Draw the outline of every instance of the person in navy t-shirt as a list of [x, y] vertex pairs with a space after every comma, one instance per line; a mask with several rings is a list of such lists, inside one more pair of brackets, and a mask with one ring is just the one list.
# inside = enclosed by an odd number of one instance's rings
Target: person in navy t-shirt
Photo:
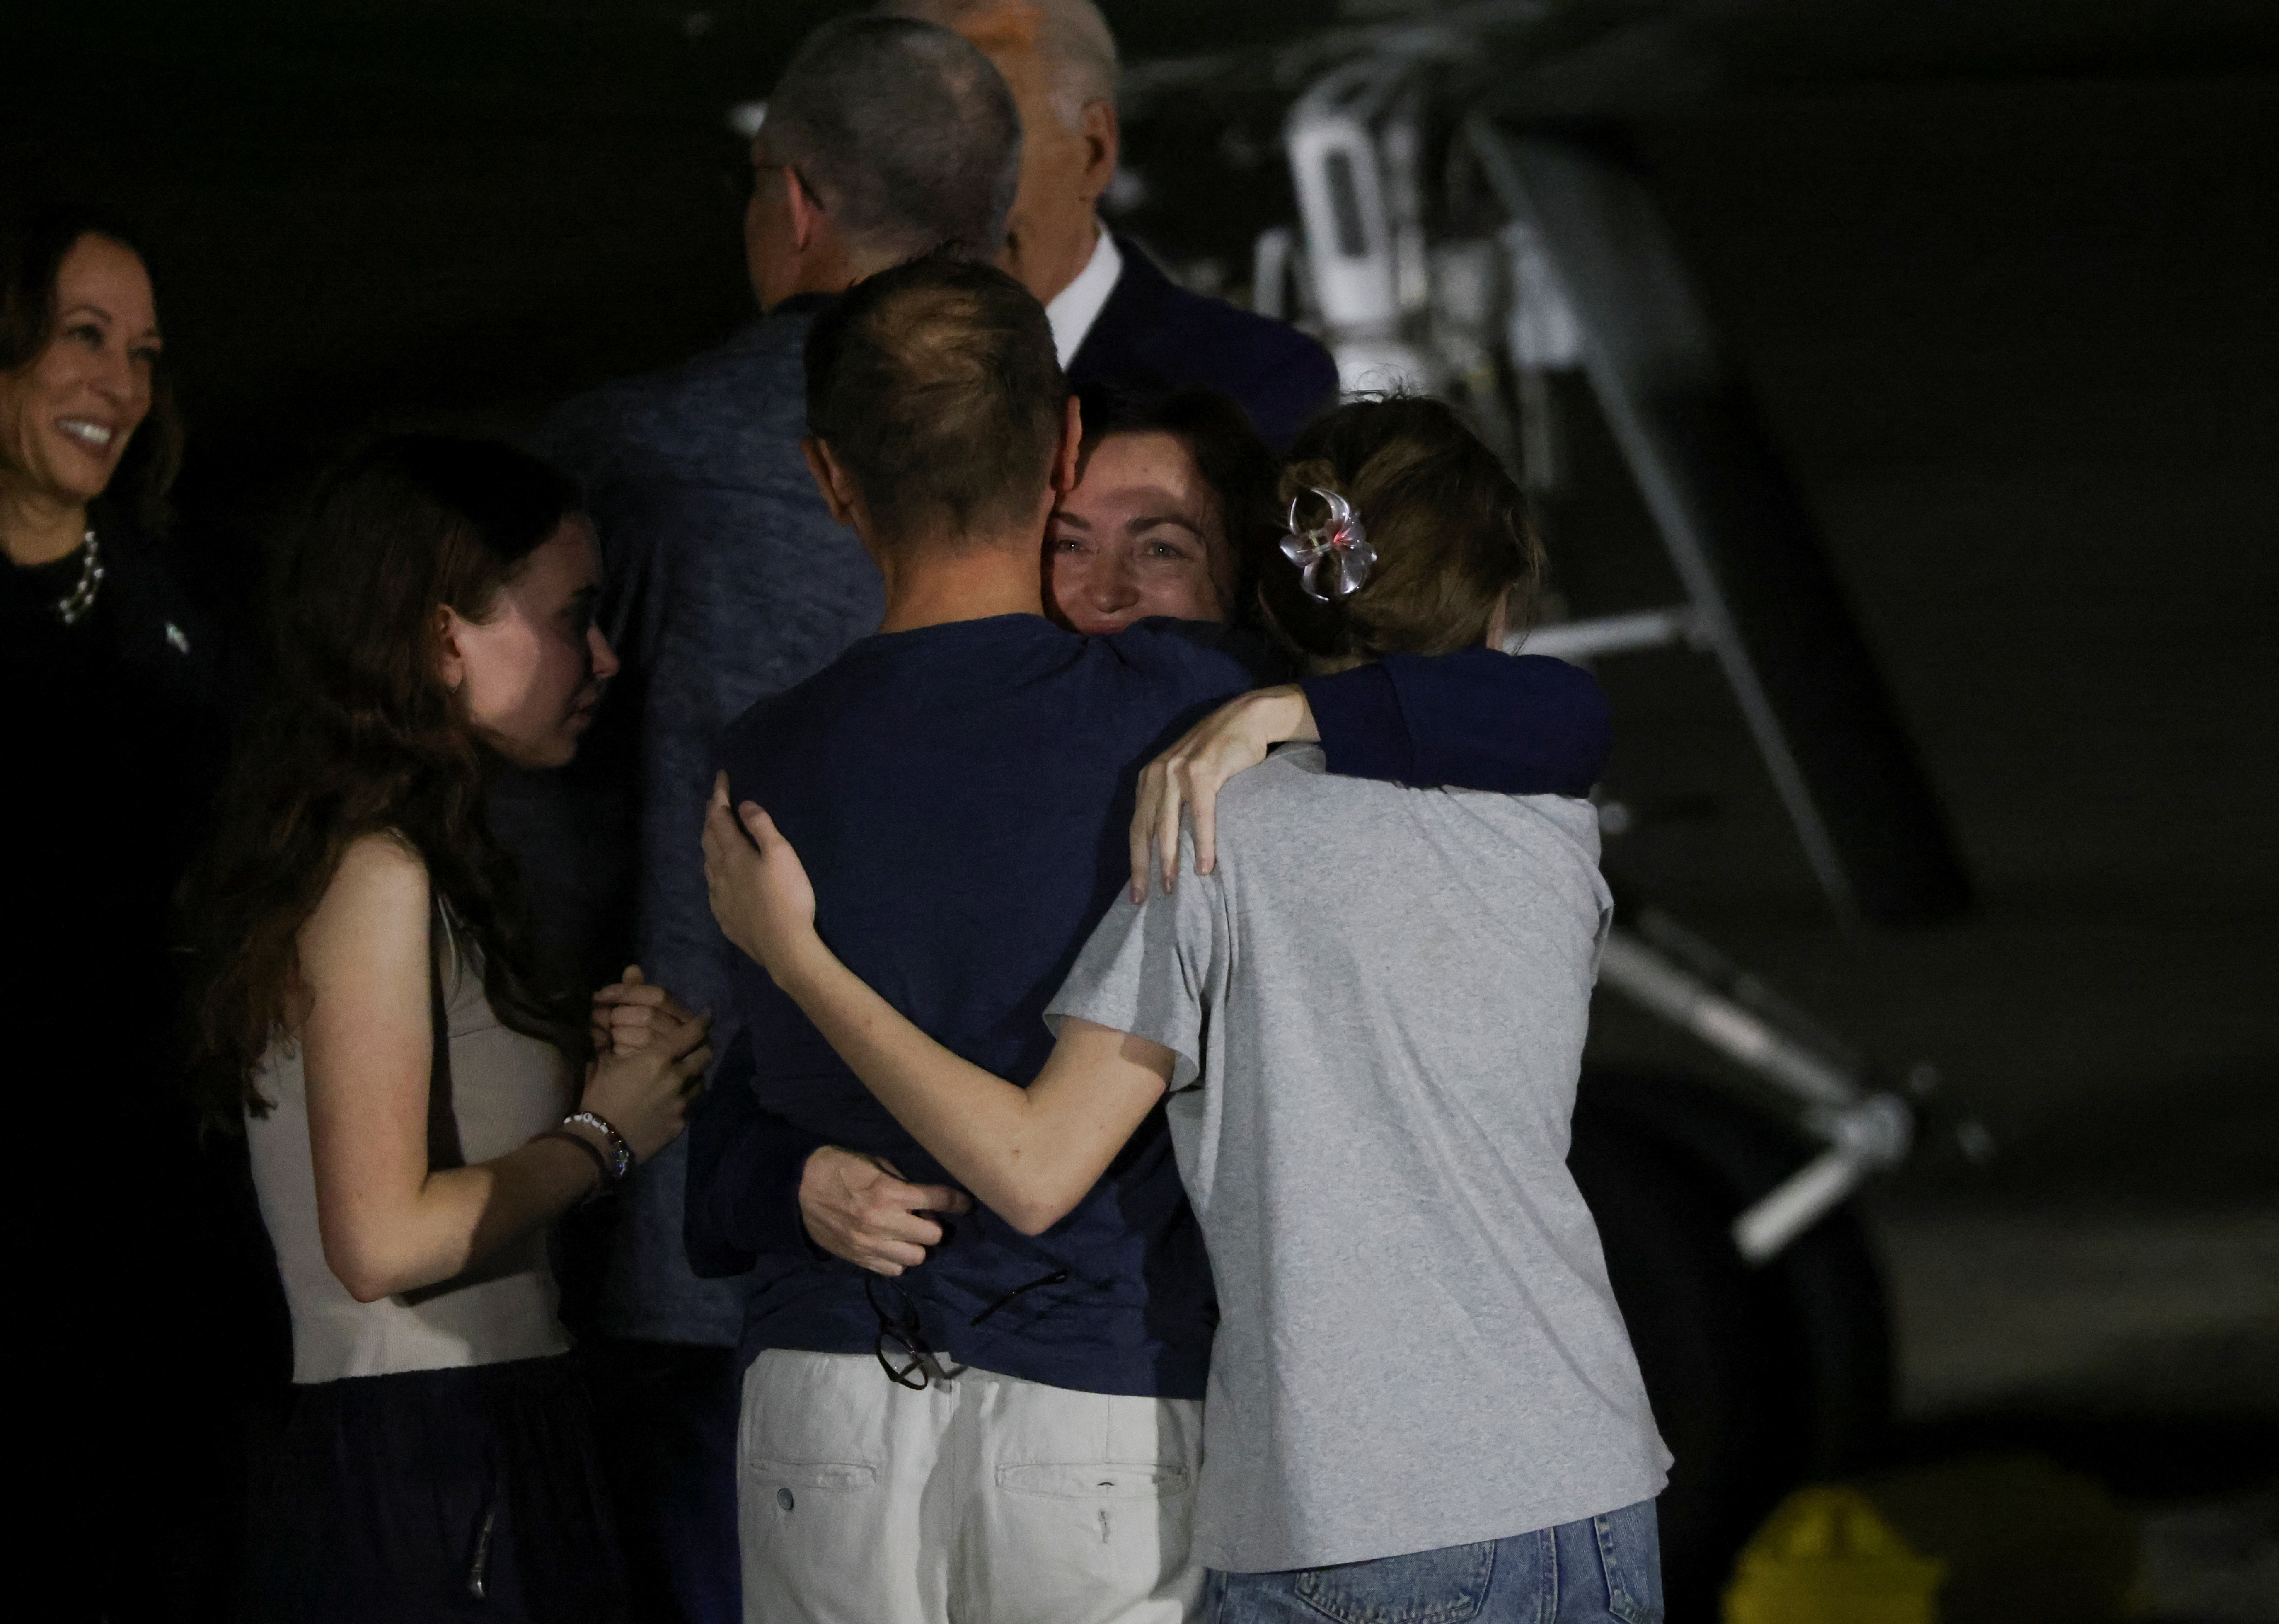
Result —
[[[870, 1620], [1183, 1618], [1200, 1590], [1186, 1522], [1215, 1311], [1207, 1262], [1159, 1119], [1146, 1127], [1066, 1221], [1032, 1239], [971, 1202], [889, 1118], [795, 1007], [727, 943], [742, 1029], [692, 1125], [687, 1209], [690, 1259], [702, 1275], [748, 1274], [739, 1497], [747, 1617], [856, 1616]], [[1126, 826], [1138, 767], [1202, 714], [1255, 682], [1261, 646], [1229, 628], [1156, 620], [1088, 640], [1043, 617], [1039, 558], [1056, 497], [1075, 485], [1079, 430], [1041, 306], [1001, 272], [930, 258], [870, 278], [815, 321], [807, 347], [809, 463], [826, 499], [880, 567], [887, 605], [884, 625], [816, 677], [749, 709], [726, 731], [719, 754], [734, 795], [766, 804], [817, 879], [824, 938], [913, 1022], [975, 1064], [1025, 1081], [1050, 1049], [1041, 1011], [1127, 873]], [[1587, 676], [1563, 665], [1481, 651], [1308, 683], [1305, 730], [1382, 774], [1478, 787], [1586, 789], [1605, 754], [1605, 706]], [[820, 1145], [851, 1151], [917, 1184], [922, 1263], [865, 1271], [813, 1245], [800, 1223], [798, 1180]], [[1492, 717], [1519, 742], [1499, 750]]]

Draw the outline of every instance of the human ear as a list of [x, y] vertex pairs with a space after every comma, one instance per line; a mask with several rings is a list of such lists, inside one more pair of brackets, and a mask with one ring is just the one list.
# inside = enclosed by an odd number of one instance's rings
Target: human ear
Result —
[[465, 680], [466, 664], [459, 634], [466, 624], [449, 606], [437, 606], [434, 624], [437, 655], [437, 676], [448, 691], [457, 694]]
[[1489, 614], [1484, 643], [1487, 647], [1501, 650], [1508, 632], [1512, 596], [1508, 588], [1497, 598]]
[[825, 224], [824, 212], [819, 203], [809, 192], [794, 169], [787, 165], [780, 172], [785, 188], [794, 248], [803, 254], [808, 250], [820, 234]]
[[802, 454], [819, 493], [834, 522], [845, 526], [855, 525], [855, 487], [853, 480], [837, 463], [826, 442], [810, 434], [801, 440]]
[[1083, 433], [1079, 402], [1073, 395], [1066, 401], [1060, 443], [1055, 448], [1049, 486], [1056, 496], [1063, 496], [1075, 489], [1080, 481]]
[[1120, 126], [1114, 103], [1101, 99], [1085, 103], [1079, 136], [1084, 147], [1083, 191], [1086, 200], [1095, 202], [1107, 188], [1117, 168], [1120, 149]]

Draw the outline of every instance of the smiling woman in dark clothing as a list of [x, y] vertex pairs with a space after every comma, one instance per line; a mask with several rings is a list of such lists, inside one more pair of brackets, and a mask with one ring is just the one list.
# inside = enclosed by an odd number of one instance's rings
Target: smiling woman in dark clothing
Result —
[[0, 545], [11, 567], [0, 578], [0, 611], [10, 665], [41, 669], [51, 678], [84, 676], [88, 664], [132, 667], [150, 688], [172, 694], [211, 686], [211, 652], [157, 543], [168, 526], [165, 494], [180, 462], [181, 438], [161, 358], [163, 346], [151, 280], [140, 254], [116, 229], [80, 211], [55, 207], [0, 226]]
[[[20, 836], [9, 881], [10, 984], [37, 1017], [16, 1053], [21, 1076], [50, 1081], [14, 1098], [21, 1130], [42, 1146], [11, 1184], [20, 1210], [9, 1232], [42, 1240], [17, 1247], [13, 1288], [65, 1329], [22, 1344], [34, 1367], [23, 1387], [74, 1429], [74, 1447], [50, 1459], [26, 1541], [73, 1576], [88, 1618], [204, 1620], [226, 1609], [236, 1497], [226, 1482], [234, 1401], [257, 1375], [262, 1261], [250, 1222], [232, 1230], [230, 1152], [200, 1154], [172, 1051], [176, 984], [166, 948], [168, 906], [225, 750], [221, 640], [174, 571], [164, 501], [180, 455], [151, 277], [122, 230], [80, 211], [55, 208], [0, 221], [0, 682], [6, 686], [9, 804]], [[153, 1325], [168, 1328], [169, 1387], [145, 1381]], [[170, 1401], [166, 1390], [200, 1392], [196, 1406]]]

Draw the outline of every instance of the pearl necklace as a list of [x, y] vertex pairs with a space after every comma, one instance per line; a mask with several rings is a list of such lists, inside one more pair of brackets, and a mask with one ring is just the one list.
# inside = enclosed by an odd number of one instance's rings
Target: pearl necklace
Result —
[[91, 609], [96, 599], [105, 572], [96, 533], [89, 528], [83, 535], [84, 561], [79, 579], [73, 591], [55, 604], [55, 611], [65, 627], [73, 626]]

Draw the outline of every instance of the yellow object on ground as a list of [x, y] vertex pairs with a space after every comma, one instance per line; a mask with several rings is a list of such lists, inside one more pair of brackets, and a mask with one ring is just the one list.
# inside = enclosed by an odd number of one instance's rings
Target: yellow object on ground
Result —
[[1853, 1490], [1826, 1486], [1801, 1489], [1784, 1501], [1742, 1552], [1723, 1600], [1724, 1624], [1936, 1624], [1936, 1597], [1946, 1565], [1918, 1555], [1883, 1518], [1867, 1498]]
[[2121, 1624], [2138, 1561], [2136, 1522], [2099, 1482], [2036, 1455], [1980, 1454], [1887, 1471], [1853, 1482], [1914, 1550], [1947, 1565], [1938, 1599], [1941, 1624]]

